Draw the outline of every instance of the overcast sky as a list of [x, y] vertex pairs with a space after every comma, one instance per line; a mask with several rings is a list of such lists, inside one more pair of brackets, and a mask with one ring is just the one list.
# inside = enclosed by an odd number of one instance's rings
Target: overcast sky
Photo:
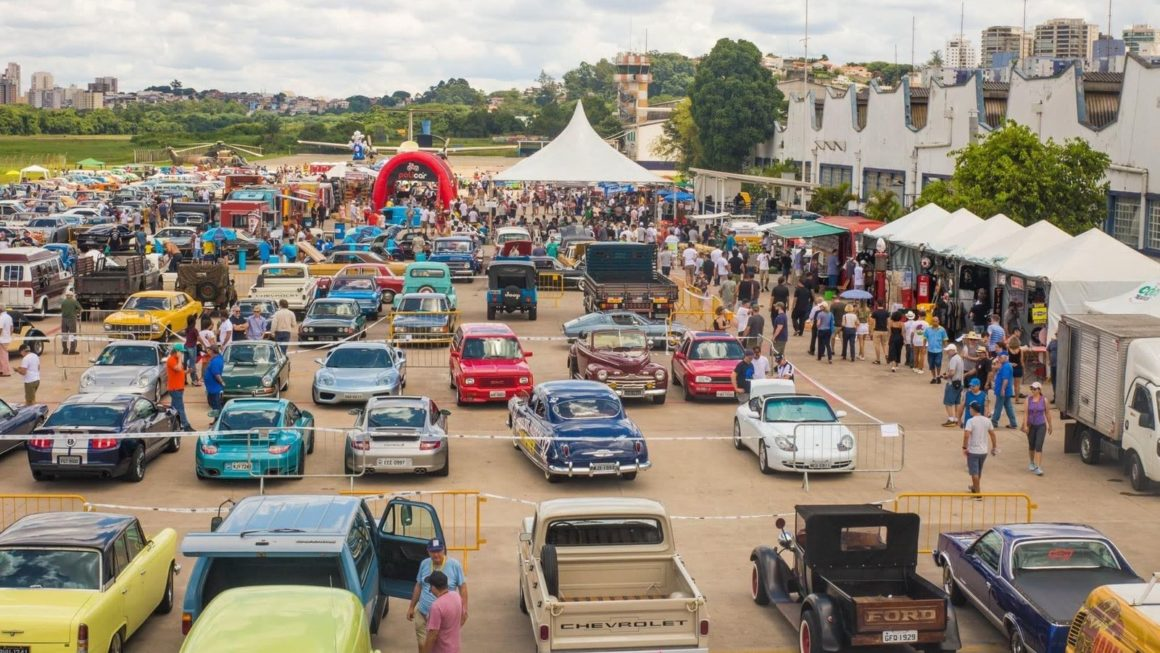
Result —
[[[197, 89], [292, 91], [299, 94], [344, 97], [355, 94], [377, 96], [397, 90], [421, 91], [442, 78], [463, 77], [486, 91], [530, 85], [542, 69], [558, 77], [583, 60], [595, 61], [629, 48], [650, 48], [699, 56], [721, 37], [749, 39], [765, 52], [787, 55], [801, 54], [806, 1], [700, 0], [272, 0], [175, 2], [171, 0], [0, 0], [0, 61], [21, 63], [24, 92], [34, 71], [52, 72], [58, 85], [83, 84], [98, 76], [118, 76], [122, 91], [178, 80]], [[911, 62], [911, 16], [917, 19], [916, 59], [921, 63], [959, 29], [959, 3], [952, 0], [811, 0], [810, 5], [810, 51], [838, 61], [885, 60]], [[1021, 25], [1023, 4], [1012, 0], [975, 0], [967, 3], [966, 34], [978, 46], [979, 30], [993, 24]], [[1028, 0], [1028, 26], [1052, 17], [1082, 17], [1106, 28], [1107, 3], [1072, 0]], [[1134, 22], [1160, 23], [1160, 0], [1120, 0], [1112, 17], [1115, 32]]]

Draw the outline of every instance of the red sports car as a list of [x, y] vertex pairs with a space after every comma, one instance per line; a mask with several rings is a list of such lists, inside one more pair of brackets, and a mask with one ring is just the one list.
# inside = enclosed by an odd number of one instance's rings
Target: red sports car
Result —
[[673, 356], [671, 376], [674, 384], [685, 387], [685, 398], [690, 401], [697, 397], [735, 397], [735, 392], [732, 377], [735, 368], [744, 356], [744, 348], [738, 339], [730, 334], [722, 332], [689, 332], [683, 338]]

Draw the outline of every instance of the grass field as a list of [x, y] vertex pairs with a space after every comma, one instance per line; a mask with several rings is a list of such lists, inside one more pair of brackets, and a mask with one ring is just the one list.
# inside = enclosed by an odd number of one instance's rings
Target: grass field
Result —
[[142, 149], [130, 142], [129, 135], [101, 136], [55, 136], [0, 136], [0, 172], [20, 168], [33, 164], [56, 168], [87, 158], [94, 158], [110, 165], [134, 162], [134, 150]]

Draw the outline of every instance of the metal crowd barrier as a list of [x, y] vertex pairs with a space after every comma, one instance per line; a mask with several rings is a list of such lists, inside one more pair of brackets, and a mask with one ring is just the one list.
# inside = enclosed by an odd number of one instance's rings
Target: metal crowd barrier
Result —
[[434, 312], [411, 312], [395, 311], [389, 316], [387, 340], [405, 347], [441, 347], [448, 346], [459, 323], [460, 311]]
[[53, 512], [89, 512], [88, 501], [82, 495], [62, 494], [0, 494], [0, 529], [4, 529], [22, 517], [36, 513]]
[[[469, 552], [479, 551], [486, 542], [482, 535], [482, 505], [488, 500], [477, 490], [456, 490], [421, 492], [394, 492], [387, 490], [352, 490], [339, 492], [343, 495], [364, 497], [374, 514], [381, 514], [391, 498], [401, 498], [431, 504], [434, 508], [439, 519], [448, 551], [460, 554], [465, 570], [468, 565]], [[433, 528], [427, 539], [434, 537]]]
[[1026, 493], [903, 493], [884, 505], [896, 512], [909, 512], [919, 514], [921, 519], [919, 553], [930, 553], [937, 543], [939, 533], [946, 532], [985, 530], [1001, 524], [1032, 522], [1034, 510], [1038, 507]]
[[902, 471], [905, 461], [905, 435], [900, 424], [867, 423], [813, 424], [799, 424], [795, 426], [792, 440], [793, 450], [792, 465], [803, 474], [803, 488], [809, 491], [809, 474], [826, 472], [883, 473], [887, 475], [885, 489], [895, 489], [894, 474]]
[[552, 308], [558, 308], [560, 300], [563, 299], [565, 291], [563, 274], [556, 272], [541, 271], [538, 275], [537, 286], [537, 292], [538, 300], [543, 303], [551, 303]]

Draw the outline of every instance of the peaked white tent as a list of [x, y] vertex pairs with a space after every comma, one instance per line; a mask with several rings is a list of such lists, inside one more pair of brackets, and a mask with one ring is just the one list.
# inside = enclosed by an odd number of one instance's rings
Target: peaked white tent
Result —
[[1124, 294], [1103, 300], [1086, 302], [1086, 306], [1089, 312], [1103, 314], [1147, 314], [1160, 318], [1160, 279], [1145, 282]]
[[1044, 250], [1057, 248], [1071, 240], [1071, 236], [1046, 220], [1041, 220], [1023, 229], [1017, 236], [997, 243], [981, 255], [985, 264], [992, 265], [1006, 265], [1010, 271], [1019, 271], [1021, 262], [1037, 255]]
[[496, 181], [552, 182], [561, 183], [582, 183], [609, 182], [667, 184], [666, 180], [654, 174], [618, 152], [605, 142], [593, 129], [587, 119], [581, 102], [577, 102], [575, 111], [567, 127], [557, 137], [535, 154], [495, 176]]
[[941, 222], [929, 221], [920, 229], [910, 231], [896, 239], [897, 243], [914, 247], [925, 246], [926, 250], [937, 252], [952, 246], [964, 238], [974, 238], [972, 230], [980, 228], [983, 223], [983, 219], [964, 208], [956, 210]]
[[38, 175], [43, 178], [47, 178], [51, 172], [48, 169], [38, 165], [30, 165], [20, 170], [20, 174], [22, 178], [29, 178], [34, 175]]
[[949, 216], [949, 212], [934, 204], [927, 204], [898, 219], [894, 220], [875, 230], [863, 233], [864, 237], [874, 239], [881, 238], [893, 242], [894, 238], [902, 236], [910, 231], [925, 227], [927, 223], [944, 220]]
[[992, 250], [1001, 244], [1017, 238], [1026, 229], [1003, 214], [998, 214], [985, 220], [981, 228], [971, 234], [971, 238], [960, 238], [958, 243], [943, 252], [977, 263], [989, 264]]

